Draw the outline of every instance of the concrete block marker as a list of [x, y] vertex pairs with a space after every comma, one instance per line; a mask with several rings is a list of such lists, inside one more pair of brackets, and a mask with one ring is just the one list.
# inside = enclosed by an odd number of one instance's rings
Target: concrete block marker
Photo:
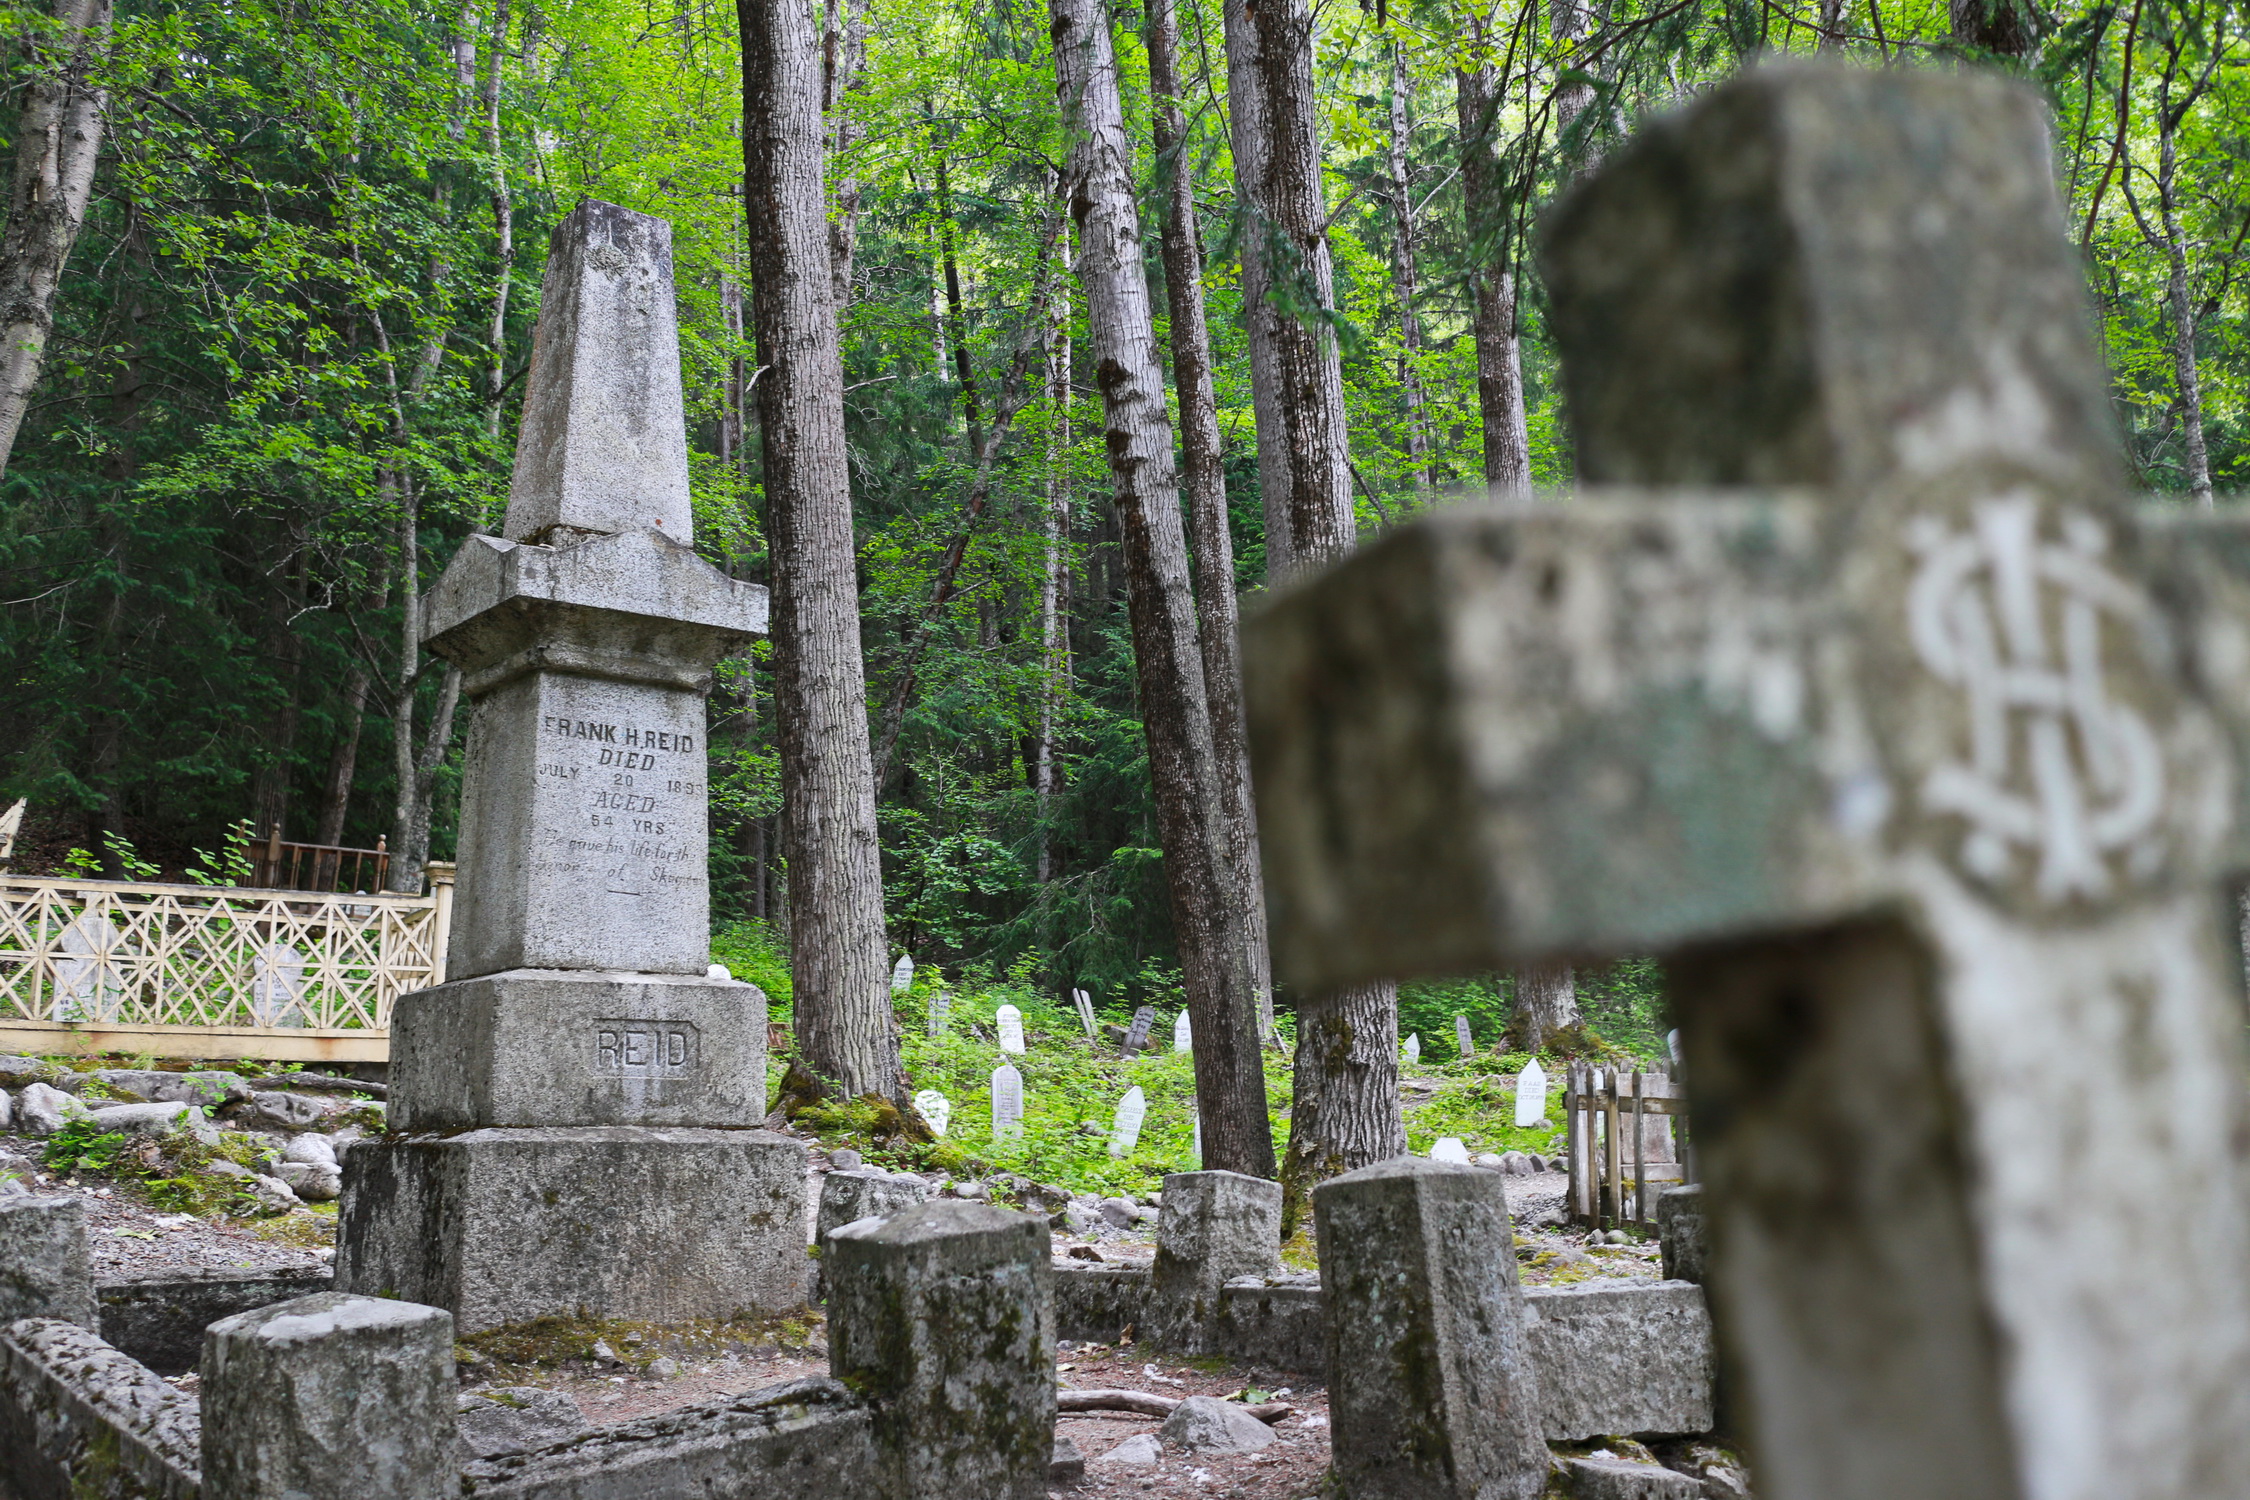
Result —
[[987, 1205], [933, 1201], [882, 1222], [864, 1221], [832, 1232], [825, 1270], [829, 1288], [829, 1335], [832, 1375], [875, 1402], [877, 1451], [885, 1472], [885, 1500], [1043, 1500], [1054, 1447], [1056, 1385], [1049, 1233], [1043, 1220]]
[[19, 1195], [0, 1199], [0, 1328], [20, 1318], [50, 1318], [71, 1322], [94, 1332], [99, 1326], [89, 1254], [84, 1201], [74, 1196]]
[[[2240, 1491], [2250, 1458], [2250, 1222], [2240, 1143], [2250, 1135], [2232, 886], [2250, 845], [2250, 520], [2133, 501], [2077, 259], [2059, 209], [2042, 99], [1993, 76], [1794, 63], [1751, 69], [1616, 149], [1550, 215], [1541, 258], [1582, 474], [1598, 485], [1569, 504], [1454, 507], [1391, 533], [1245, 623], [1244, 674], [1277, 977], [1300, 988], [1657, 954], [1686, 1052], [1718, 1338], [1765, 1500], [2192, 1500]], [[2090, 1182], [2108, 1184], [2099, 1212], [2071, 1212]]]
[[201, 1371], [204, 1489], [216, 1500], [435, 1500], [460, 1493], [452, 1319], [442, 1308], [328, 1292], [244, 1313], [210, 1326]]
[[1546, 1484], [1549, 1462], [1540, 1428], [1541, 1400], [1526, 1344], [1523, 1305], [1501, 1177], [1479, 1169], [1406, 1157], [1349, 1172], [1315, 1189], [1314, 1205], [1328, 1319], [1326, 1331], [1334, 1474], [1344, 1500], [1533, 1500]]

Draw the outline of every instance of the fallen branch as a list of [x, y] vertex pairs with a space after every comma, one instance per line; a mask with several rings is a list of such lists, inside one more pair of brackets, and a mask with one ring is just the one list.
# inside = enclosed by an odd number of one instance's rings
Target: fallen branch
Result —
[[[1151, 1393], [1117, 1389], [1097, 1389], [1075, 1390], [1065, 1389], [1057, 1392], [1058, 1411], [1065, 1413], [1104, 1410], [1121, 1410], [1159, 1418], [1168, 1417], [1178, 1405], [1181, 1398], [1173, 1398]], [[1277, 1423], [1294, 1412], [1294, 1407], [1284, 1402], [1243, 1407], [1247, 1413], [1268, 1424]]]

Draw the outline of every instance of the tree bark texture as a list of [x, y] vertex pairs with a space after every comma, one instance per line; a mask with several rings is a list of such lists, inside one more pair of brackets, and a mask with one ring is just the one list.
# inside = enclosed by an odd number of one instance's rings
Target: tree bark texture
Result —
[[2183, 471], [2188, 493], [2206, 509], [2214, 506], [2197, 347], [2198, 320], [2187, 255], [2188, 243], [2179, 212], [2178, 177], [2178, 132], [2185, 109], [2173, 110], [2171, 76], [2164, 77], [2158, 94], [2159, 160], [2157, 180], [2160, 235], [2167, 265], [2167, 304], [2171, 329], [2171, 349], [2183, 442]]
[[1259, 1049], [1258, 1016], [1220, 798], [1162, 377], [1157, 358], [1117, 69], [1106, 12], [1098, 0], [1049, 0], [1059, 96], [1072, 137], [1073, 212], [1080, 230], [1080, 275], [1086, 298], [1094, 366], [1103, 397], [1113, 498], [1120, 525], [1140, 701], [1174, 924], [1195, 1038], [1194, 1061], [1205, 1166], [1271, 1178], [1275, 1170]]
[[[1070, 602], [1069, 544], [1072, 491], [1068, 470], [1072, 442], [1070, 304], [1067, 288], [1058, 287], [1050, 306], [1045, 332], [1044, 392], [1050, 408], [1045, 502], [1042, 520], [1042, 560], [1040, 610], [1042, 680], [1031, 775], [1038, 819], [1037, 881], [1045, 885], [1054, 875], [1049, 820], [1061, 777], [1056, 742], [1061, 706], [1067, 692], [1072, 663], [1067, 624]], [[1056, 194], [1066, 211], [1069, 197], [1068, 181], [1057, 173]], [[1066, 265], [1070, 259], [1066, 227], [1062, 258]]]
[[510, 15], [509, 0], [495, 0], [489, 60], [482, 91], [483, 147], [488, 158], [490, 175], [489, 196], [494, 228], [496, 266], [487, 331], [489, 354], [485, 391], [487, 432], [496, 438], [500, 430], [505, 379], [504, 366], [506, 319], [512, 285], [513, 205], [501, 135], [502, 73]]
[[905, 1102], [898, 1031], [890, 1003], [876, 813], [859, 624], [832, 248], [824, 195], [820, 32], [807, 0], [738, 0], [743, 60], [745, 182], [756, 344], [764, 373], [757, 383], [772, 574], [773, 689], [783, 790], [782, 850], [788, 871], [796, 1039], [803, 1061], [822, 1087]]
[[1477, 355], [1484, 477], [1490, 486], [1514, 493], [1529, 490], [1531, 473], [1521, 367], [1511, 211], [1495, 146], [1499, 79], [1488, 63], [1457, 71], [1457, 101], [1463, 186], [1474, 272], [1472, 325]]
[[1252, 378], [1252, 392], [1268, 582], [1277, 584], [1293, 571], [1289, 509], [1291, 486], [1286, 425], [1280, 406], [1283, 383], [1276, 334], [1277, 312], [1267, 296], [1267, 270], [1255, 204], [1266, 165], [1268, 125], [1260, 72], [1257, 30], [1249, 12], [1249, 0], [1224, 0], [1223, 14], [1231, 140], [1237, 186], [1238, 211], [1245, 215], [1240, 234], [1242, 297]]
[[1391, 44], [1391, 87], [1388, 115], [1388, 165], [1393, 203], [1393, 285], [1399, 309], [1400, 343], [1397, 372], [1406, 417], [1408, 465], [1417, 486], [1434, 486], [1438, 479], [1431, 457], [1424, 392], [1420, 373], [1421, 329], [1415, 303], [1418, 292], [1418, 271], [1411, 172], [1412, 82], [1404, 47], [1394, 38]]
[[28, 47], [28, 83], [16, 124], [17, 150], [6, 226], [0, 233], [0, 475], [4, 473], [43, 367], [60, 278], [85, 219], [101, 137], [107, 95], [94, 76], [109, 43], [111, 0], [55, 0], [55, 32]]
[[371, 673], [363, 663], [355, 663], [348, 674], [342, 696], [342, 708], [325, 778], [321, 808], [314, 841], [324, 845], [340, 845], [347, 819], [367, 698], [371, 683]]
[[1558, 1034], [1579, 1024], [1574, 971], [1566, 964], [1535, 966], [1514, 973], [1513, 1027], [1519, 1047], [1534, 1054], [1549, 1045]]
[[[1340, 361], [1333, 325], [1334, 298], [1315, 111], [1311, 14], [1304, 0], [1251, 0], [1268, 123], [1266, 167], [1256, 203], [1269, 274], [1268, 299], [1276, 303], [1282, 411], [1290, 462], [1292, 565], [1300, 574], [1328, 566], [1351, 552], [1356, 540]], [[1293, 1229], [1319, 1180], [1406, 1152], [1398, 1087], [1396, 986], [1379, 983], [1300, 997], [1290, 1140], [1283, 1170], [1285, 1230]]]
[[1185, 121], [1177, 67], [1177, 24], [1172, 0], [1147, 0], [1144, 40], [1149, 59], [1163, 257], [1184, 481], [1193, 546], [1200, 643], [1222, 815], [1227, 835], [1233, 900], [1237, 905], [1258, 1005], [1260, 1038], [1272, 1035], [1270, 962], [1242, 698], [1235, 572], [1203, 286], [1203, 266], [1191, 173], [1185, 159]]
[[[856, 144], [863, 130], [848, 108], [846, 96], [856, 89], [865, 64], [868, 0], [825, 0], [821, 45], [822, 88], [821, 107], [827, 130], [826, 145], [831, 160]], [[856, 176], [839, 176], [833, 187], [834, 204], [828, 228], [834, 310], [839, 320], [849, 305], [856, 249], [856, 226], [864, 190]]]

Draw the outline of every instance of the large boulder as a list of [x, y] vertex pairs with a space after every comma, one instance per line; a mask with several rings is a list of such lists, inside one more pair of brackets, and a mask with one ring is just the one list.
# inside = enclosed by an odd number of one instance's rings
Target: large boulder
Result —
[[176, 1072], [148, 1069], [103, 1069], [90, 1075], [114, 1091], [151, 1102], [188, 1104], [215, 1109], [237, 1095], [235, 1090], [247, 1090], [246, 1080], [232, 1072], [213, 1070]]
[[1183, 1399], [1158, 1429], [1158, 1437], [1166, 1446], [1192, 1454], [1238, 1454], [1259, 1451], [1277, 1440], [1270, 1428], [1240, 1405], [1200, 1394]]
[[480, 1459], [533, 1450], [580, 1436], [592, 1429], [566, 1394], [533, 1387], [500, 1387], [459, 1395], [457, 1408], [459, 1433], [465, 1457]]
[[41, 1137], [55, 1135], [70, 1119], [85, 1117], [89, 1112], [77, 1099], [46, 1083], [35, 1082], [25, 1086], [16, 1098], [17, 1129], [24, 1134]]
[[214, 1141], [217, 1135], [207, 1124], [194, 1106], [184, 1102], [160, 1103], [111, 1104], [87, 1111], [94, 1123], [104, 1131], [149, 1136], [161, 1136], [182, 1125], [197, 1129], [199, 1135], [208, 1133]]
[[275, 1174], [300, 1198], [308, 1202], [329, 1202], [339, 1199], [342, 1187], [340, 1170], [335, 1164], [284, 1160], [275, 1170]]
[[259, 1091], [252, 1094], [248, 1105], [240, 1117], [242, 1124], [270, 1130], [295, 1131], [318, 1129], [325, 1126], [335, 1105], [296, 1094], [277, 1091]]

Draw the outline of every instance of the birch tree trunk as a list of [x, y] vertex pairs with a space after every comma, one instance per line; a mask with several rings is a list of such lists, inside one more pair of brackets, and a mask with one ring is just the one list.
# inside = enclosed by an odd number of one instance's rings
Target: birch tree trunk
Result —
[[1194, 1062], [1206, 1166], [1271, 1178], [1274, 1162], [1259, 1050], [1257, 1002], [1231, 871], [1174, 469], [1164, 387], [1156, 353], [1115, 58], [1105, 10], [1098, 0], [1050, 0], [1058, 92], [1072, 141], [1073, 215], [1080, 228], [1080, 277], [1086, 296], [1093, 360], [1103, 396], [1114, 503], [1120, 524], [1139, 693], [1175, 931], [1195, 1037]]
[[342, 695], [343, 705], [324, 783], [322, 802], [314, 842], [325, 845], [339, 845], [346, 825], [363, 724], [365, 706], [371, 684], [371, 673], [364, 663], [355, 663], [349, 672]]
[[2198, 313], [2193, 299], [2186, 238], [2179, 212], [2177, 175], [2178, 117], [2170, 108], [2170, 79], [2159, 93], [2159, 134], [2158, 205], [2162, 245], [2167, 264], [2167, 302], [2171, 332], [2170, 342], [2183, 439], [2183, 469], [2188, 493], [2205, 509], [2214, 506], [2197, 350]]
[[55, 31], [30, 46], [27, 71], [36, 75], [26, 88], [16, 126], [17, 150], [6, 226], [0, 233], [0, 475], [4, 475], [43, 365], [61, 275], [85, 219], [100, 143], [107, 95], [93, 76], [110, 41], [111, 0], [55, 0]]
[[[1038, 825], [1036, 877], [1041, 885], [1051, 880], [1053, 871], [1049, 821], [1060, 780], [1056, 741], [1059, 716], [1072, 668], [1067, 625], [1070, 602], [1069, 542], [1072, 489], [1068, 472], [1072, 444], [1070, 302], [1066, 286], [1057, 286], [1046, 325], [1044, 391], [1050, 410], [1045, 501], [1042, 522], [1043, 550], [1040, 605], [1042, 679], [1032, 774]], [[1057, 173], [1056, 195], [1067, 207], [1068, 181]], [[1068, 228], [1063, 229], [1062, 261], [1069, 263]]]
[[1223, 14], [1231, 140], [1238, 191], [1238, 211], [1246, 215], [1240, 238], [1242, 297], [1252, 377], [1253, 406], [1268, 582], [1277, 584], [1293, 572], [1289, 506], [1291, 483], [1285, 419], [1281, 411], [1282, 379], [1276, 329], [1278, 314], [1268, 297], [1264, 246], [1255, 206], [1256, 192], [1264, 177], [1268, 131], [1256, 28], [1249, 11], [1249, 0], [1223, 0]]
[[482, 143], [490, 171], [489, 195], [494, 227], [496, 267], [487, 326], [489, 360], [486, 371], [487, 434], [498, 437], [502, 416], [506, 320], [512, 284], [513, 226], [512, 196], [501, 138], [502, 70], [507, 53], [506, 40], [510, 15], [510, 0], [495, 0], [489, 61], [482, 92]]
[[1511, 212], [1494, 143], [1500, 84], [1495, 70], [1481, 58], [1476, 66], [1456, 71], [1456, 92], [1463, 184], [1473, 275], [1472, 327], [1477, 356], [1484, 476], [1489, 486], [1514, 493], [1530, 489], [1531, 473], [1521, 368]]
[[[1340, 360], [1332, 324], [1334, 303], [1316, 122], [1310, 11], [1302, 0], [1251, 0], [1268, 128], [1266, 161], [1256, 198], [1269, 277], [1267, 299], [1281, 299], [1275, 323], [1282, 387], [1279, 404], [1290, 462], [1291, 563], [1300, 573], [1326, 566], [1344, 557], [1356, 543]], [[1331, 1176], [1406, 1152], [1398, 1088], [1396, 985], [1380, 983], [1300, 997], [1289, 1147], [1283, 1170], [1285, 1234], [1302, 1218], [1313, 1186]]]
[[1391, 45], [1391, 89], [1388, 113], [1388, 161], [1394, 220], [1393, 274], [1394, 294], [1398, 302], [1401, 346], [1396, 368], [1406, 415], [1408, 466], [1418, 487], [1431, 487], [1437, 483], [1427, 427], [1426, 406], [1419, 364], [1422, 345], [1421, 329], [1415, 303], [1419, 287], [1410, 158], [1412, 83], [1403, 46], [1394, 38]]
[[889, 993], [877, 826], [857, 600], [833, 253], [822, 178], [822, 55], [809, 0], [738, 0], [743, 62], [745, 183], [756, 345], [764, 373], [757, 383], [772, 573], [773, 691], [781, 765], [797, 1041], [815, 1092], [881, 1096], [903, 1105], [905, 1082]]
[[1270, 964], [1242, 697], [1234, 558], [1226, 499], [1192, 178], [1185, 154], [1185, 122], [1177, 70], [1177, 27], [1172, 0], [1147, 0], [1144, 40], [1149, 59], [1163, 256], [1186, 497], [1192, 536], [1201, 651], [1220, 802], [1228, 843], [1231, 895], [1239, 914], [1253, 984], [1257, 991], [1260, 1038], [1272, 1035]]

